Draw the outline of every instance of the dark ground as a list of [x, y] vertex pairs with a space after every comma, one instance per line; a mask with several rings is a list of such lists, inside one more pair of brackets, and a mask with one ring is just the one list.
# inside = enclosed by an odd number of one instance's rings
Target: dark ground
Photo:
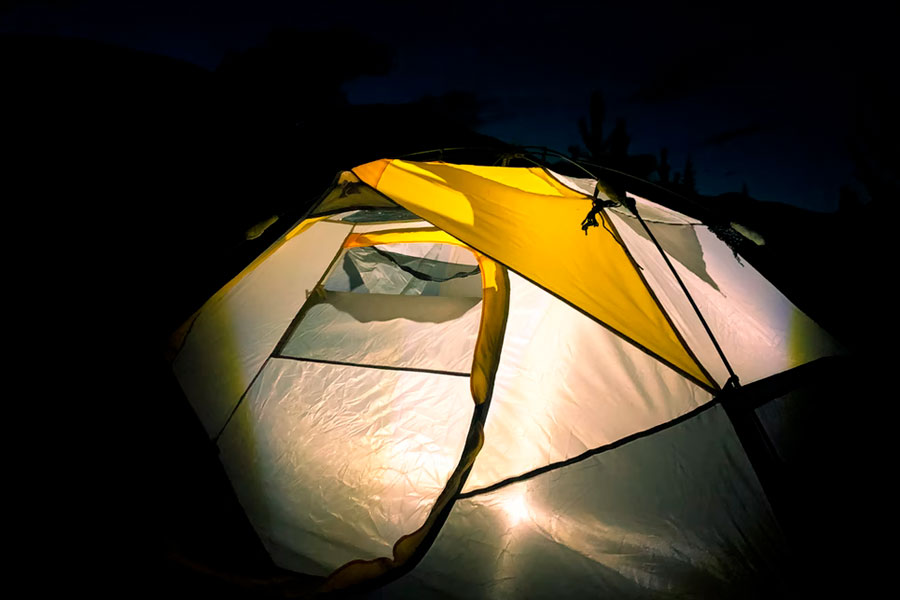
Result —
[[[91, 43], [6, 36], [0, 40], [8, 131], [7, 228], [9, 283], [19, 302], [13, 320], [30, 358], [17, 371], [26, 383], [17, 395], [32, 415], [15, 423], [42, 422], [50, 412], [54, 425], [36, 432], [17, 427], [29, 459], [15, 467], [20, 496], [31, 511], [53, 515], [46, 527], [26, 526], [21, 546], [30, 589], [58, 583], [71, 592], [107, 592], [117, 596], [203, 595], [257, 597], [278, 592], [283, 574], [274, 569], [235, 500], [212, 447], [176, 384], [164, 356], [167, 338], [201, 303], [301, 216], [339, 170], [382, 157], [438, 147], [499, 145], [424, 105], [350, 106], [337, 102], [308, 107], [310, 117], [291, 126], [273, 116], [264, 99], [244, 93], [217, 75], [179, 61]], [[855, 352], [855, 373], [798, 408], [806, 445], [794, 469], [797, 503], [804, 507], [800, 553], [808, 565], [796, 570], [803, 589], [857, 591], [879, 579], [882, 550], [874, 545], [888, 529], [879, 510], [891, 481], [885, 427], [894, 417], [885, 381], [886, 332], [894, 328], [892, 313], [886, 203], [882, 200], [834, 214], [817, 214], [735, 196], [705, 200], [766, 236], [769, 245], [747, 257], [792, 299]], [[246, 228], [275, 214], [280, 220], [255, 241], [244, 240]]]

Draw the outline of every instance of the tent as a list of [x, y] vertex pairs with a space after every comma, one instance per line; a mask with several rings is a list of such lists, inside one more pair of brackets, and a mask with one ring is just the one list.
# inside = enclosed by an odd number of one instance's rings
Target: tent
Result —
[[[781, 589], [785, 531], [772, 511], [776, 507], [740, 409], [782, 393], [769, 390], [788, 376], [841, 353], [841, 347], [703, 222], [590, 177], [570, 177], [542, 167], [486, 166], [384, 159], [346, 170], [306, 216], [207, 302], [176, 334], [175, 374], [219, 455], [242, 507], [275, 564], [290, 571], [320, 576], [317, 591], [361, 589], [386, 597], [532, 597], [606, 594], [615, 597], [752, 597]], [[765, 428], [776, 433], [777, 416]]]

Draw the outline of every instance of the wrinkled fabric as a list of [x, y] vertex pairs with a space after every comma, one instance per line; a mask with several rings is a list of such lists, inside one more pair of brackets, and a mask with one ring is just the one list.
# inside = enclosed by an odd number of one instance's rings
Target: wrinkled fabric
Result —
[[473, 490], [582, 453], [666, 422], [698, 407], [711, 399], [711, 395], [670, 368], [631, 345], [592, 320], [521, 277], [511, 274], [510, 305], [504, 342], [485, 430], [485, 444], [466, 483], [466, 490]]
[[394, 542], [421, 526], [460, 458], [473, 412], [468, 378], [272, 359], [254, 384], [219, 440], [220, 456], [237, 495], [258, 535], [278, 566], [323, 576], [350, 560], [390, 556]]
[[[351, 248], [344, 252], [324, 284], [324, 290], [317, 294], [303, 310], [302, 317], [281, 350], [283, 356], [389, 367], [428, 369], [470, 374], [481, 318], [482, 278], [474, 255], [467, 249], [446, 244], [415, 243]], [[441, 282], [425, 280], [421, 276], [444, 277], [458, 272], [468, 276]]]
[[[466, 249], [445, 244], [389, 244], [384, 246], [351, 248], [344, 253], [324, 285], [327, 291], [351, 291], [355, 293], [480, 297], [482, 287], [475, 257]], [[445, 281], [434, 281], [429, 279], [448, 279]], [[451, 277], [459, 274], [468, 275], [463, 277]]]
[[431, 296], [399, 296], [328, 292], [323, 300], [308, 309], [281, 352], [284, 356], [345, 362], [370, 365], [451, 371], [466, 374], [470, 372], [480, 323], [482, 306], [479, 298]]
[[341, 247], [343, 241], [352, 229], [350, 225], [316, 221], [300, 235], [280, 240], [266, 259], [252, 265], [203, 306], [196, 318], [172, 367], [185, 394], [210, 437], [217, 435], [245, 391]]
[[782, 569], [787, 557], [784, 541], [762, 491], [723, 410], [717, 406], [671, 428], [585, 460], [485, 494], [458, 500], [444, 527], [422, 562], [410, 573], [369, 596], [375, 598], [443, 597], [448, 598], [764, 598], [784, 596], [786, 585]]

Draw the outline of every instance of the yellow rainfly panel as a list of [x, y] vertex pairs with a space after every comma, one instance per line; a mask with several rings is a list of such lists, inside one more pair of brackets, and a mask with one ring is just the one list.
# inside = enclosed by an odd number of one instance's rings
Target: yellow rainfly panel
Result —
[[[358, 177], [402, 206], [481, 252], [504, 264], [582, 310], [708, 388], [715, 387], [676, 333], [618, 240], [603, 227], [592, 228], [586, 236], [579, 226], [592, 206], [589, 198], [562, 185], [540, 168], [509, 168], [382, 160], [352, 169]], [[589, 362], [597, 357], [582, 357]]]

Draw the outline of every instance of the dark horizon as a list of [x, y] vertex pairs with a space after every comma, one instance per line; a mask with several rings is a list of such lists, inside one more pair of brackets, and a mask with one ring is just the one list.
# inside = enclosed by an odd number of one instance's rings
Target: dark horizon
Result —
[[288, 27], [317, 36], [329, 31], [335, 42], [329, 53], [355, 39], [367, 39], [390, 50], [390, 65], [381, 74], [360, 74], [342, 82], [341, 89], [350, 105], [403, 104], [460, 91], [470, 97], [478, 132], [512, 144], [544, 146], [563, 152], [583, 144], [577, 120], [588, 116], [591, 92], [602, 91], [606, 104], [604, 131], [611, 131], [617, 118], [624, 118], [630, 140], [629, 153], [658, 155], [665, 146], [672, 171], [682, 170], [689, 156], [695, 166], [698, 191], [710, 195], [747, 190], [754, 198], [820, 211], [836, 211], [843, 185], [865, 199], [866, 192], [853, 175], [857, 168], [847, 148], [860, 129], [859, 121], [886, 88], [881, 81], [890, 54], [882, 50], [877, 15], [860, 13], [852, 17], [823, 11], [768, 12], [762, 7], [686, 12], [670, 7], [637, 8], [620, 6], [579, 9], [563, 5], [551, 13], [523, 3], [509, 3], [471, 11], [396, 1], [383, 10], [361, 3], [345, 4], [340, 12], [326, 7], [299, 8], [268, 1], [252, 5], [201, 2], [188, 14], [175, 2], [140, 3], [126, 7], [100, 0], [85, 2], [19, 2], [6, 9], [0, 31], [72, 37], [93, 40], [179, 59], [213, 72], [229, 57], [263, 46], [271, 31]]

